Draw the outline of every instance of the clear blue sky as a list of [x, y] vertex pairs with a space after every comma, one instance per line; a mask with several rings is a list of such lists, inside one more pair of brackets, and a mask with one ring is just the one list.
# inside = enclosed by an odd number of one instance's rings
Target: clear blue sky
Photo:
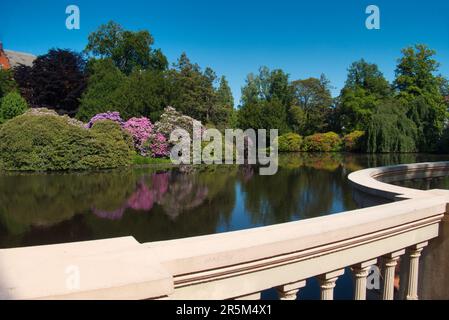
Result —
[[[377, 63], [388, 80], [393, 80], [396, 61], [400, 56], [400, 48], [417, 43], [425, 43], [438, 52], [437, 58], [442, 64], [440, 70], [443, 75], [449, 76], [449, 0], [416, 1], [412, 0], [347, 0], [335, 1], [239, 0], [214, 1], [210, 0], [177, 0], [151, 1], [129, 0], [125, 1], [45, 0], [35, 1], [13, 0], [2, 0], [0, 15], [0, 39], [6, 48], [37, 54], [41, 54], [54, 47], [82, 50], [86, 44], [88, 34], [107, 21], [114, 20], [130, 30], [148, 29], [155, 38], [155, 47], [160, 47], [172, 64], [184, 50], [191, 59], [203, 67], [210, 66], [220, 75], [225, 75], [228, 79], [237, 102], [240, 97], [240, 90], [248, 73], [257, 71], [262, 64], [272, 68], [281, 68], [290, 74], [293, 80], [312, 76], [318, 77], [323, 71], [336, 87], [332, 94], [337, 95], [345, 80], [347, 68], [351, 62], [361, 58]], [[70, 30], [65, 29], [65, 7], [70, 4], [78, 5], [81, 12], [81, 30]], [[381, 30], [367, 30], [365, 26], [365, 8], [370, 4], [376, 4], [381, 10]]]

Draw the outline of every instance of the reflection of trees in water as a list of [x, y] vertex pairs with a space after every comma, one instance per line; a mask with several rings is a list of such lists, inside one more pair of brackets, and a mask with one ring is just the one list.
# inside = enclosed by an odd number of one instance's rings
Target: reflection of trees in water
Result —
[[[0, 246], [4, 247], [74, 241], [133, 235], [140, 241], [151, 241], [215, 233], [218, 226], [227, 226], [226, 230], [291, 221], [355, 208], [351, 188], [346, 179], [348, 173], [369, 166], [376, 166], [394, 163], [448, 159], [443, 157], [410, 154], [402, 155], [363, 155], [328, 153], [324, 154], [299, 154], [279, 155], [279, 172], [273, 176], [260, 176], [256, 166], [193, 166], [165, 171], [161, 170], [141, 169], [87, 173], [6, 175], [0, 176]], [[240, 211], [234, 210], [237, 220], [230, 219], [234, 209], [241, 209], [236, 204], [236, 190], [241, 190], [244, 208]], [[250, 223], [239, 217], [249, 214]]]
[[301, 169], [286, 169], [280, 168], [277, 174], [273, 176], [264, 176], [254, 175], [252, 179], [246, 182], [242, 182], [242, 189], [245, 195], [245, 208], [251, 215], [251, 221], [255, 224], [269, 224], [280, 223], [297, 219], [313, 217], [330, 211], [335, 198], [341, 191], [341, 180], [339, 174], [322, 170], [316, 170], [305, 167]]
[[348, 173], [364, 168], [366, 160], [363, 156], [355, 154], [327, 153], [292, 153], [279, 155], [279, 172], [273, 176], [260, 176], [256, 174], [252, 176], [248, 173], [258, 170], [243, 168], [241, 178], [245, 196], [245, 208], [251, 215], [253, 224], [269, 224], [280, 223], [297, 219], [309, 218], [344, 210], [350, 210], [356, 208], [352, 198], [352, 188], [346, 180]]
[[[169, 173], [164, 171], [163, 173], [156, 173], [141, 176], [136, 185], [136, 191], [116, 209], [107, 211], [94, 207], [92, 208], [92, 212], [99, 217], [114, 220], [121, 219], [127, 208], [131, 208], [135, 210], [144, 211], [150, 211], [155, 203], [159, 203], [168, 189]], [[147, 184], [147, 180], [150, 180], [150, 185]]]
[[32, 226], [42, 227], [49, 226], [62, 221], [70, 219], [77, 213], [87, 212], [93, 206], [104, 210], [115, 209], [120, 206], [123, 201], [132, 194], [135, 183], [135, 176], [131, 170], [98, 173], [46, 174], [0, 175], [0, 222], [12, 233], [23, 233]]
[[[235, 200], [234, 188], [235, 170], [225, 170], [197, 172], [195, 170], [190, 174], [184, 174], [175, 170], [157, 173], [143, 170], [114, 171], [103, 173], [60, 175], [42, 175], [0, 176], [0, 230], [5, 229], [0, 236], [0, 246], [11, 246], [84, 240], [118, 236], [135, 235], [144, 241], [148, 239], [165, 239], [170, 236], [203, 234], [213, 232], [220, 221], [229, 219]], [[79, 240], [74, 232], [84, 236]]]
[[219, 223], [228, 221], [235, 205], [235, 181], [236, 169], [217, 168], [213, 170], [196, 170], [190, 174], [183, 174], [176, 171], [170, 171], [168, 189], [159, 202], [155, 203], [151, 211], [146, 214], [138, 214], [129, 207], [122, 218], [116, 221], [101, 219], [94, 215], [88, 215], [84, 217], [86, 223], [92, 231], [95, 238], [103, 238], [121, 235], [133, 235], [138, 241], [143, 242], [179, 238], [214, 233]]

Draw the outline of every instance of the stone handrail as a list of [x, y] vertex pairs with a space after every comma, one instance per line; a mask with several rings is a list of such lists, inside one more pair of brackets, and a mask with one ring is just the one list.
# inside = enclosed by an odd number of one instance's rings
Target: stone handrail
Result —
[[449, 167], [449, 163], [427, 163], [368, 169], [352, 173], [349, 177], [355, 189], [392, 200], [403, 200], [382, 205], [299, 221], [239, 231], [204, 236], [141, 244], [131, 237], [45, 246], [0, 250], [0, 299], [258, 299], [262, 291], [275, 287], [281, 299], [295, 299], [299, 290], [305, 286], [308, 279], [318, 277], [322, 299], [332, 299], [336, 281], [345, 271], [353, 273], [355, 280], [355, 299], [366, 299], [366, 279], [371, 266], [379, 264], [383, 274], [382, 299], [392, 299], [394, 290], [394, 270], [400, 256], [406, 254], [409, 258], [409, 279], [407, 285], [407, 299], [417, 299], [418, 267], [420, 253], [430, 240], [438, 236], [440, 222], [444, 216], [449, 198], [444, 190], [423, 191], [395, 186], [377, 180], [392, 181], [408, 178], [434, 177], [444, 175]]

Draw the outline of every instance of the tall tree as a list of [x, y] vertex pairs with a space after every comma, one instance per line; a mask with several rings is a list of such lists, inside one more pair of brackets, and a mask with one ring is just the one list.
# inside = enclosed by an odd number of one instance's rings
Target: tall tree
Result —
[[365, 130], [370, 120], [371, 116], [381, 102], [391, 96], [391, 90], [388, 82], [379, 70], [377, 65], [369, 63], [362, 59], [353, 63], [348, 70], [348, 74], [345, 86], [342, 90], [339, 98], [338, 111], [340, 118], [340, 130], [344, 132], [355, 130]]
[[283, 104], [287, 111], [293, 100], [293, 93], [289, 81], [289, 75], [280, 69], [270, 70], [266, 66], [259, 68], [259, 74], [255, 75], [251, 73], [247, 76], [246, 83], [242, 90], [242, 104], [248, 104], [260, 101], [269, 101], [273, 99], [276, 99]]
[[33, 63], [32, 67], [21, 66], [14, 73], [15, 79], [23, 96], [27, 99], [28, 104], [33, 107], [46, 107], [55, 110], [60, 113], [76, 114], [79, 104], [79, 100], [86, 86], [85, 65], [85, 61], [80, 54], [69, 50], [53, 49], [46, 54], [38, 57]]
[[266, 67], [260, 67], [258, 75], [250, 74], [247, 77], [246, 83], [242, 90], [242, 97], [241, 99], [242, 105], [239, 110], [238, 123], [241, 128], [267, 129], [279, 129], [281, 133], [289, 130], [288, 114], [294, 98], [293, 91], [289, 81], [289, 75], [280, 69], [270, 70]]
[[81, 120], [88, 121], [93, 116], [98, 113], [109, 111], [120, 111], [123, 106], [119, 104], [120, 98], [120, 89], [129, 79], [116, 67], [111, 59], [103, 59], [101, 60], [94, 60], [89, 63], [88, 70], [89, 75], [87, 88], [80, 101], [80, 107], [76, 117]]
[[220, 120], [219, 122], [233, 126], [235, 125], [234, 103], [234, 99], [230, 88], [225, 76], [220, 77], [220, 83], [218, 89], [216, 90], [217, 100], [217, 108], [219, 112], [220, 116]]
[[220, 83], [218, 88], [217, 91], [217, 96], [218, 104], [223, 107], [226, 108], [233, 108], [234, 104], [234, 99], [230, 88], [225, 76], [220, 77]]
[[383, 75], [379, 70], [377, 65], [366, 62], [364, 59], [362, 59], [353, 63], [352, 63], [348, 70], [348, 74], [346, 82], [344, 87], [354, 89], [358, 88], [362, 88], [370, 94], [374, 94], [380, 98], [383, 98], [389, 96], [391, 92], [390, 86], [388, 82]]
[[394, 87], [397, 91], [399, 100], [407, 106], [407, 116], [414, 121], [418, 130], [417, 141], [417, 146], [420, 151], [435, 151], [438, 141], [442, 135], [447, 112], [445, 102], [441, 92], [442, 79], [435, 74], [438, 70], [439, 64], [434, 58], [436, 52], [421, 44], [412, 47], [408, 47], [402, 50], [403, 56], [399, 59], [396, 71], [396, 77], [394, 83]]
[[300, 110], [297, 110], [294, 106], [290, 110], [290, 121], [297, 129], [298, 133], [305, 135], [309, 135], [318, 132], [325, 132], [327, 125], [326, 121], [331, 111], [332, 103], [333, 102], [330, 90], [331, 89], [330, 82], [323, 73], [320, 78], [321, 79], [313, 78], [293, 81], [292, 85], [295, 97], [295, 106], [299, 106]]
[[192, 63], [184, 52], [178, 60], [173, 69], [170, 70], [168, 76], [170, 84], [170, 104], [183, 113], [197, 119], [207, 123], [211, 122], [215, 123], [219, 121], [219, 110], [216, 91], [214, 86], [216, 81], [216, 73], [210, 68], [206, 68], [203, 73], [198, 64]]
[[83, 96], [81, 100], [81, 106], [77, 116], [81, 120], [87, 120], [97, 113], [109, 111], [119, 111], [124, 119], [136, 116], [147, 116], [153, 121], [157, 120], [164, 108], [168, 104], [167, 95], [167, 86], [165, 77], [163, 72], [148, 70], [136, 70], [127, 76], [116, 67], [111, 59], [103, 59], [90, 62], [89, 73], [88, 88]]
[[137, 31], [132, 31], [124, 30], [122, 26], [110, 20], [107, 24], [99, 26], [98, 30], [90, 34], [88, 38], [88, 43], [85, 49], [85, 52], [95, 57], [104, 58], [110, 58], [119, 69], [126, 74], [130, 74], [134, 68], [142, 69], [161, 70], [165, 70], [168, 65], [167, 60], [160, 49], [155, 50], [151, 48], [154, 42], [153, 38], [147, 30]]

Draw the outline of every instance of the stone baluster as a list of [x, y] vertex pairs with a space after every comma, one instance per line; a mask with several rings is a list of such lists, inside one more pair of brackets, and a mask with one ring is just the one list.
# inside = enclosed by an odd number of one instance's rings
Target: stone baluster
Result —
[[372, 260], [366, 261], [355, 265], [351, 267], [354, 277], [355, 281], [354, 300], [366, 300], [367, 282], [367, 277], [369, 273], [371, 266], [377, 263], [377, 258]]
[[401, 255], [405, 254], [405, 249], [399, 251], [388, 254], [382, 257], [383, 263], [382, 270], [384, 279], [382, 296], [383, 300], [394, 300], [394, 285], [395, 269], [399, 259]]
[[427, 246], [428, 242], [424, 242], [415, 245], [409, 248], [409, 273], [408, 280], [407, 293], [406, 300], [418, 300], [418, 282], [419, 264], [419, 260], [422, 251], [425, 246]]
[[300, 289], [306, 286], [306, 282], [307, 281], [304, 280], [293, 283], [291, 283], [276, 287], [279, 297], [280, 300], [296, 300], [299, 289]]
[[344, 274], [344, 269], [340, 269], [342, 270], [338, 270], [324, 274], [321, 275], [317, 277], [320, 285], [321, 293], [321, 300], [333, 300], [334, 290], [338, 277]]

